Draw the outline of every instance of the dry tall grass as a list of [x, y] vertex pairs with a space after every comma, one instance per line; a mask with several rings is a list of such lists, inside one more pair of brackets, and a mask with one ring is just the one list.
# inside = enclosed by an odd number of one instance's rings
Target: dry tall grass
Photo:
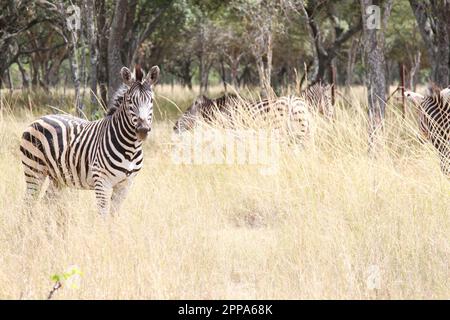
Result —
[[[290, 152], [289, 147], [283, 147], [278, 174], [263, 175], [255, 165], [177, 165], [172, 162], [172, 120], [157, 121], [145, 149], [145, 164], [125, 202], [120, 217], [99, 217], [96, 212], [93, 192], [66, 190], [58, 203], [37, 203], [32, 217], [24, 213], [22, 202], [24, 186], [18, 148], [21, 131], [33, 116], [28, 112], [18, 117], [4, 108], [0, 125], [0, 298], [44, 299], [53, 286], [50, 275], [63, 272], [69, 265], [78, 265], [83, 274], [79, 289], [61, 288], [54, 295], [55, 299], [78, 299], [131, 298], [142, 299], [271, 298], [275, 299], [332, 298], [366, 299], [415, 298], [449, 298], [450, 218], [450, 183], [440, 172], [438, 159], [429, 145], [418, 143], [416, 126], [410, 116], [404, 121], [392, 105], [387, 113], [385, 150], [376, 160], [368, 158], [366, 115], [363, 92], [356, 91], [346, 99], [353, 102], [351, 108], [339, 100], [336, 120], [332, 123], [318, 120], [315, 139], [299, 153]], [[179, 91], [163, 94], [178, 104], [187, 94]]]

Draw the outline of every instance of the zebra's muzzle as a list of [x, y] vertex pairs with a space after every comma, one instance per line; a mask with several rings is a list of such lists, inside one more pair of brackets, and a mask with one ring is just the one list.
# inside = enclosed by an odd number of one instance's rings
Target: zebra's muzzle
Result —
[[136, 132], [137, 136], [140, 140], [144, 140], [146, 139], [148, 134], [151, 130], [151, 128], [146, 126], [141, 126], [136, 129]]

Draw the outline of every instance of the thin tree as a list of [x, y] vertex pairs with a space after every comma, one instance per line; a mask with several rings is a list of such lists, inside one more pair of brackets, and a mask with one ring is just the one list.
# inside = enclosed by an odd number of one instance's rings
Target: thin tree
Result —
[[[339, 23], [335, 7], [336, 3], [333, 1], [328, 1], [310, 0], [305, 6], [301, 0], [300, 3], [300, 7], [307, 21], [309, 31], [315, 50], [315, 59], [313, 67], [314, 71], [310, 82], [313, 84], [320, 81], [324, 81], [326, 73], [330, 70], [339, 51], [345, 42], [352, 38], [356, 34], [361, 31], [362, 27], [361, 19], [359, 19], [345, 31]], [[333, 38], [331, 43], [327, 44], [328, 40], [324, 39], [324, 33], [320, 28], [318, 21], [318, 15], [321, 10], [326, 10], [326, 16], [330, 21], [333, 28]]]
[[420, 33], [425, 44], [429, 58], [432, 65], [432, 69], [431, 80], [436, 84], [442, 87], [446, 87], [449, 82], [450, 71], [449, 67], [450, 59], [450, 2], [445, 0], [408, 0], [416, 18]]
[[89, 66], [90, 97], [90, 101], [92, 105], [97, 105], [97, 73], [98, 53], [96, 29], [95, 16], [96, 16], [94, 2], [93, 0], [86, 0], [84, 4], [85, 17], [87, 25], [86, 32], [89, 44], [89, 51], [90, 55]]
[[[385, 59], [384, 56], [384, 30], [385, 24], [389, 15], [392, 2], [391, 0], [382, 1], [360, 0], [363, 20], [363, 40], [365, 55], [365, 62], [367, 82], [368, 105], [369, 109], [368, 113], [369, 117], [369, 152], [372, 154], [377, 151], [381, 142], [386, 103]], [[384, 5], [384, 16], [383, 27], [380, 20], [381, 16], [380, 12], [381, 8], [380, 5]]]

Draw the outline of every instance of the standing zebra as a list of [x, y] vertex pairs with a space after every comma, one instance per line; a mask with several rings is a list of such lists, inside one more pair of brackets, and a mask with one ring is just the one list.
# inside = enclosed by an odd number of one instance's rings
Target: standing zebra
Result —
[[199, 121], [204, 121], [210, 123], [220, 115], [225, 116], [233, 124], [233, 115], [242, 111], [248, 114], [251, 119], [268, 123], [273, 127], [279, 129], [285, 129], [289, 135], [301, 141], [310, 136], [311, 132], [312, 121], [311, 114], [304, 99], [296, 96], [286, 96], [273, 99], [266, 99], [261, 101], [249, 103], [239, 98], [235, 95], [225, 95], [216, 99], [210, 99], [204, 96], [198, 97], [193, 103], [180, 117], [173, 128], [176, 133], [181, 133], [187, 130], [191, 130]]
[[124, 83], [115, 99], [115, 109], [104, 118], [96, 121], [88, 121], [68, 115], [50, 115], [42, 117], [31, 124], [23, 133], [20, 147], [26, 183], [26, 199], [29, 201], [38, 196], [46, 178], [49, 177], [50, 183], [47, 193], [51, 194], [64, 186], [82, 189], [90, 189], [95, 191], [98, 209], [101, 214], [116, 212], [128, 191], [133, 179], [142, 166], [143, 160], [142, 144], [151, 128], [153, 113], [153, 85], [157, 82], [160, 70], [157, 66], [152, 67], [150, 71], [145, 77], [140, 67], [136, 66], [134, 74], [126, 67], [121, 68], [121, 75]]
[[423, 96], [414, 92], [405, 92], [405, 96], [414, 102], [418, 107], [418, 116], [419, 128], [422, 134], [430, 141], [437, 151], [439, 155], [441, 169], [444, 174], [450, 178], [450, 88], [447, 88], [440, 91], [434, 88], [433, 88], [428, 96]]

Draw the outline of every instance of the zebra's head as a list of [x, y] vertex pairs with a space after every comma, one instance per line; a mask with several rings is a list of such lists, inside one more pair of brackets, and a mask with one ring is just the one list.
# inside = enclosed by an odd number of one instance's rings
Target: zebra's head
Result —
[[126, 67], [121, 68], [121, 74], [124, 84], [128, 86], [128, 90], [125, 92], [123, 101], [128, 116], [135, 131], [136, 135], [139, 140], [145, 140], [151, 127], [153, 116], [153, 86], [158, 80], [160, 70], [158, 66], [153, 66], [145, 77], [143, 72], [139, 66], [136, 66], [134, 74]]
[[210, 99], [203, 95], [194, 100], [194, 101], [190, 107], [185, 111], [177, 121], [173, 129], [177, 133], [181, 133], [188, 130], [192, 129], [195, 125], [200, 115], [202, 115], [204, 108], [212, 103]]
[[450, 87], [441, 90], [439, 87], [433, 85], [429, 89], [426, 96], [414, 92], [408, 91], [405, 92], [405, 97], [414, 103], [417, 109], [418, 115], [418, 119], [417, 117], [420, 132], [424, 138], [434, 140], [438, 139], [444, 129], [441, 128], [442, 122], [438, 119], [445, 117], [449, 114], [450, 98]]

